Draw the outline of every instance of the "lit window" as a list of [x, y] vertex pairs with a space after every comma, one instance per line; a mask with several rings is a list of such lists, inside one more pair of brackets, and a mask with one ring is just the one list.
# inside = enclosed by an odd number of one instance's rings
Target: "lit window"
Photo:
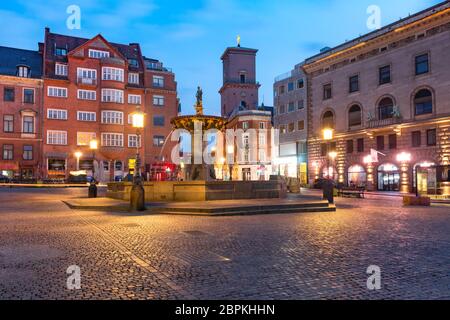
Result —
[[80, 146], [89, 146], [90, 142], [91, 141], [96, 139], [96, 133], [94, 132], [77, 132], [77, 145]]

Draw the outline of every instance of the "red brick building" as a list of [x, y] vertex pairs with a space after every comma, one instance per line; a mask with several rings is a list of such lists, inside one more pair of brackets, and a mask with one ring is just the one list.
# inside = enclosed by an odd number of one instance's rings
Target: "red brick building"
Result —
[[[173, 72], [164, 68], [161, 62], [143, 57], [139, 44], [134, 43], [127, 45], [111, 43], [100, 35], [87, 39], [55, 34], [46, 29], [43, 47], [44, 110], [43, 114], [44, 138], [42, 160], [44, 178], [67, 179], [72, 171], [85, 170], [89, 172], [94, 168], [96, 178], [101, 181], [107, 181], [124, 178], [128, 173], [133, 171], [136, 152], [138, 144], [143, 161], [143, 169], [149, 172], [154, 162], [170, 158], [170, 145], [163, 149], [164, 142], [170, 131], [170, 119], [178, 114], [176, 86]], [[140, 142], [132, 125], [130, 116], [138, 108], [146, 113], [146, 124]], [[98, 151], [90, 151], [89, 144], [92, 139], [98, 140]]]
[[5, 176], [11, 179], [32, 181], [40, 178], [42, 137], [41, 115], [42, 111], [42, 90], [43, 82], [41, 78], [42, 74], [42, 58], [41, 53], [37, 51], [23, 50], [12, 48], [0, 47], [0, 116], [1, 120], [0, 139], [1, 156], [0, 161], [0, 175]]

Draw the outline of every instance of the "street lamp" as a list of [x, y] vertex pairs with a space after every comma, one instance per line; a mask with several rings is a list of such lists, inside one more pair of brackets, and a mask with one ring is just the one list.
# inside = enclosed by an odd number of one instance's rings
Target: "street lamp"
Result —
[[76, 166], [76, 170], [79, 171], [79, 162], [82, 155], [82, 152], [78, 151], [74, 153], [74, 157], [75, 156], [77, 161]]
[[131, 210], [138, 211], [145, 211], [145, 192], [142, 183], [141, 173], [140, 168], [141, 170], [140, 156], [139, 152], [141, 141], [140, 134], [141, 136], [141, 131], [144, 127], [144, 118], [145, 116], [138, 106], [135, 111], [132, 115], [132, 125], [136, 130], [136, 154], [135, 167], [133, 181], [133, 185], [131, 191], [130, 202], [130, 206]]
[[95, 153], [98, 148], [98, 141], [94, 139], [90, 141], [89, 145], [90, 149], [93, 153], [92, 168], [92, 177], [88, 190], [88, 197], [91, 198], [96, 198], [97, 196], [97, 187], [95, 177]]

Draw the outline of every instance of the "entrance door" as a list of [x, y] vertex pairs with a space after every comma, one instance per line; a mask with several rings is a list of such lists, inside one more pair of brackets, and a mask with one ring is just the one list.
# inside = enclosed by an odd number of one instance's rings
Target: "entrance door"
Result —
[[242, 168], [243, 181], [251, 181], [251, 169], [249, 168], [244, 168], [243, 170]]
[[400, 173], [398, 169], [395, 165], [390, 164], [386, 164], [379, 167], [378, 172], [378, 190], [383, 191], [400, 191]]

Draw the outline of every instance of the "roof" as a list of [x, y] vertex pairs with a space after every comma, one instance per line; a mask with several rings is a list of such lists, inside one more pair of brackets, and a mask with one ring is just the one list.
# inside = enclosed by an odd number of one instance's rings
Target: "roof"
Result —
[[17, 66], [28, 66], [31, 70], [30, 78], [38, 79], [42, 77], [42, 55], [37, 51], [20, 49], [0, 46], [0, 74], [4, 75], [13, 76], [17, 76]]
[[369, 41], [388, 33], [398, 28], [420, 20], [436, 13], [450, 8], [450, 1], [445, 1], [431, 7], [414, 14], [390, 24], [382, 28], [369, 33], [346, 42], [328, 50], [317, 54], [313, 56], [306, 59], [304, 64], [309, 64], [333, 54], [346, 49], [354, 46], [360, 43]]

